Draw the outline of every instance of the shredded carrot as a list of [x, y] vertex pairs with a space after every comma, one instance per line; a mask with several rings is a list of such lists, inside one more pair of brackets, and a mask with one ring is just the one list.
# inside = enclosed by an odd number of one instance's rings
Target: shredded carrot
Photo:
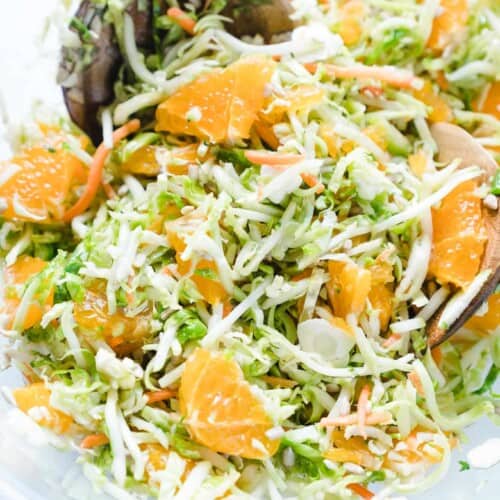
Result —
[[224, 318], [231, 313], [230, 312], [233, 310], [233, 307], [229, 299], [227, 299], [223, 304], [223, 318]]
[[257, 120], [254, 124], [255, 131], [261, 140], [268, 146], [275, 151], [278, 148], [280, 143], [273, 130], [272, 127], [260, 120]]
[[[330, 64], [324, 64], [323, 67], [327, 74], [335, 78], [373, 79], [388, 83], [396, 87], [405, 88], [418, 88], [421, 84], [421, 80], [413, 75], [410, 71], [399, 69], [392, 66], [367, 66], [359, 64], [344, 67]], [[310, 72], [314, 74], [319, 66], [315, 63], [307, 63], [303, 66]]]
[[347, 485], [347, 489], [348, 488], [353, 492], [358, 495], [365, 500], [370, 500], [374, 498], [374, 494], [369, 490], [362, 485], [358, 483], [352, 483]]
[[245, 150], [245, 156], [250, 162], [261, 165], [264, 164], [272, 166], [285, 166], [300, 162], [306, 158], [302, 155], [297, 154], [279, 153], [263, 150]]
[[[102, 179], [102, 175], [105, 162], [111, 150], [101, 142], [94, 155], [93, 160], [90, 166], [87, 183], [84, 192], [77, 202], [64, 214], [63, 219], [66, 223], [85, 211], [89, 207], [95, 196]], [[115, 145], [120, 141], [130, 134], [136, 131], [140, 128], [140, 120], [133, 119], [113, 132], [113, 145]]]
[[172, 7], [167, 10], [167, 16], [169, 17], [176, 23], [186, 32], [191, 35], [195, 35], [195, 29], [196, 23], [187, 13], [180, 9], [176, 7]]
[[109, 183], [103, 181], [102, 183], [102, 187], [108, 199], [112, 199], [116, 198], [116, 193], [113, 188]]
[[444, 72], [442, 71], [438, 71], [436, 77], [436, 81], [441, 90], [446, 91], [449, 89], [449, 83]]
[[401, 335], [396, 333], [394, 333], [387, 337], [382, 344], [383, 347], [385, 348], [389, 347], [399, 340], [401, 339]]
[[420, 396], [424, 396], [425, 394], [421, 380], [417, 373], [415, 371], [408, 373], [408, 378], [412, 384], [415, 388], [417, 392]]
[[310, 187], [316, 187], [316, 194], [320, 194], [324, 191], [325, 187], [324, 186], [315, 175], [308, 173], [302, 173], [301, 176], [304, 183]]
[[365, 428], [367, 417], [368, 412], [369, 414], [368, 405], [369, 400], [371, 393], [371, 387], [367, 384], [365, 384], [362, 389], [359, 396], [357, 408], [358, 420], [358, 424], [361, 436], [365, 439], [367, 439], [367, 436]]
[[262, 376], [261, 379], [262, 380], [270, 385], [274, 387], [279, 387], [292, 388], [296, 386], [298, 383], [294, 381], [289, 379], [278, 377], [273, 376], [269, 376], [265, 375], [267, 376]]
[[177, 396], [177, 391], [170, 389], [164, 389], [162, 390], [154, 391], [145, 393], [145, 395], [148, 399], [148, 404], [168, 400], [173, 398]]
[[310, 269], [306, 269], [300, 273], [296, 275], [291, 278], [291, 281], [296, 282], [310, 277], [312, 273], [312, 270]]
[[[340, 427], [357, 424], [359, 421], [359, 413], [353, 413], [348, 415], [336, 417], [326, 417], [320, 420], [320, 425], [324, 427]], [[376, 412], [371, 412], [366, 415], [365, 424], [370, 425], [389, 425], [392, 421], [392, 416], [389, 412], [383, 411]]]
[[435, 363], [438, 365], [441, 363], [443, 357], [441, 348], [438, 346], [436, 347], [435, 347], [431, 350], [431, 354]]
[[109, 443], [109, 439], [103, 432], [98, 434], [92, 434], [85, 437], [81, 442], [80, 447], [84, 449], [90, 449], [98, 447]]

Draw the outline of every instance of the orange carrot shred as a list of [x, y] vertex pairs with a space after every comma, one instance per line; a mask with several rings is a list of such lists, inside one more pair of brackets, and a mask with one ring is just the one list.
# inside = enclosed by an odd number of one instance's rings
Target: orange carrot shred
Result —
[[165, 389], [161, 390], [144, 393], [148, 399], [148, 404], [168, 400], [173, 398], [177, 396], [177, 391], [170, 389]]
[[233, 307], [229, 299], [228, 299], [223, 302], [223, 318], [224, 318], [230, 314], [230, 313], [233, 309]]
[[301, 176], [304, 183], [310, 187], [316, 187], [316, 192], [317, 194], [321, 194], [324, 190], [325, 188], [323, 184], [319, 182], [319, 180], [315, 175], [307, 173], [302, 173]]
[[366, 419], [368, 411], [368, 403], [371, 393], [371, 389], [369, 385], [365, 384], [362, 389], [359, 396], [357, 408], [358, 418], [358, 424], [360, 432], [363, 438], [367, 440], [367, 436], [365, 428], [366, 423]]
[[408, 378], [412, 384], [415, 388], [417, 392], [420, 396], [424, 396], [425, 394], [420, 377], [419, 376], [415, 371], [408, 373]]
[[196, 23], [187, 13], [180, 9], [176, 7], [172, 7], [167, 10], [167, 16], [169, 17], [183, 29], [187, 33], [191, 35], [195, 35], [195, 29]]
[[[350, 66], [339, 66], [331, 64], [323, 64], [326, 74], [335, 78], [358, 79], [373, 79], [381, 81], [400, 88], [406, 88], [419, 87], [421, 80], [408, 71], [390, 66], [370, 66], [358, 64]], [[305, 63], [304, 66], [310, 73], [315, 73], [318, 67], [317, 63]]]
[[84, 449], [90, 449], [98, 447], [109, 443], [109, 439], [103, 432], [98, 434], [91, 434], [85, 437], [80, 443], [80, 447]]
[[431, 354], [435, 363], [438, 365], [441, 363], [443, 357], [441, 348], [438, 346], [436, 347], [435, 347], [431, 350]]
[[246, 150], [244, 154], [247, 159], [251, 162], [259, 165], [264, 164], [272, 166], [285, 166], [300, 162], [306, 158], [302, 155], [298, 154], [283, 153], [279, 153], [263, 150]]
[[358, 495], [365, 500], [371, 500], [374, 496], [374, 494], [369, 490], [362, 485], [358, 483], [352, 483], [347, 485], [347, 489], [348, 488], [353, 492]]
[[113, 188], [110, 184], [106, 182], [102, 182], [102, 187], [108, 199], [113, 199], [116, 197], [116, 193]]
[[[84, 192], [77, 202], [64, 214], [63, 219], [66, 222], [70, 221], [75, 217], [81, 214], [88, 208], [95, 197], [99, 186], [101, 182], [105, 162], [111, 150], [103, 143], [101, 143], [94, 154], [93, 160], [90, 166], [87, 183]], [[120, 141], [130, 134], [137, 131], [140, 127], [140, 121], [135, 118], [113, 132], [113, 144], [115, 145]]]
[[396, 342], [401, 339], [401, 335], [396, 333], [395, 334], [391, 334], [390, 336], [386, 338], [382, 344], [383, 347], [386, 348], [390, 347], [392, 345]]
[[296, 386], [297, 382], [292, 380], [280, 377], [270, 376], [265, 375], [261, 377], [262, 380], [268, 384], [274, 387], [279, 387], [292, 388]]

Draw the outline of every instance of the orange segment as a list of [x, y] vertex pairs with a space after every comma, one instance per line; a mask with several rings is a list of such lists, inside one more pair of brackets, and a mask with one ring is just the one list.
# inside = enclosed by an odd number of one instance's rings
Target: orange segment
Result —
[[421, 89], [413, 89], [413, 95], [427, 106], [431, 108], [431, 110], [428, 116], [429, 121], [434, 122], [449, 122], [453, 120], [453, 112], [444, 99], [440, 97], [438, 93], [434, 91], [432, 83], [428, 80], [425, 80]]
[[475, 235], [467, 235], [447, 238], [436, 243], [434, 243], [429, 267], [429, 274], [435, 277], [441, 283], [450, 283], [456, 286], [463, 288], [470, 284], [477, 274], [479, 270], [480, 265], [485, 243], [485, 239], [480, 239]]
[[427, 157], [424, 151], [419, 151], [410, 155], [408, 158], [408, 162], [411, 169], [413, 173], [419, 177], [422, 177], [425, 172], [427, 168]]
[[373, 309], [378, 310], [381, 331], [385, 331], [387, 328], [392, 315], [392, 302], [394, 294], [392, 290], [386, 285], [381, 284], [372, 287], [368, 296]]
[[341, 143], [340, 138], [336, 135], [332, 126], [328, 124], [321, 124], [318, 134], [325, 143], [328, 151], [328, 155], [332, 158], [336, 158], [339, 153]]
[[[26, 148], [11, 159], [0, 163], [0, 172], [6, 176], [7, 181], [0, 184], [0, 199], [5, 200], [7, 207], [1, 216], [7, 219], [40, 222], [48, 222], [61, 219], [64, 212], [64, 204], [75, 181], [81, 181], [85, 171], [82, 162], [62, 146], [68, 137], [62, 132], [56, 133], [47, 128], [48, 133], [39, 144]], [[84, 138], [80, 142], [85, 143]]]
[[353, 45], [359, 41], [363, 32], [362, 20], [366, 13], [366, 7], [363, 1], [359, 0], [350, 0], [342, 5], [340, 8], [340, 20], [337, 32], [341, 37], [346, 45]]
[[463, 288], [472, 281], [479, 270], [485, 244], [485, 232], [480, 199], [475, 192], [477, 185], [476, 181], [471, 180], [461, 184], [443, 199], [439, 207], [432, 210], [433, 232], [433, 249], [428, 272], [443, 283], [450, 283]]
[[[152, 145], [147, 145], [132, 153], [128, 159], [121, 164], [121, 169], [126, 172], [139, 175], [154, 176], [160, 172], [160, 165], [157, 160], [156, 156], [159, 149], [165, 149]], [[196, 162], [198, 157], [196, 144], [192, 144], [181, 148], [176, 148], [170, 151], [171, 159], [167, 164], [167, 171], [176, 175], [186, 175], [188, 172], [188, 164]]]
[[300, 85], [300, 86], [287, 90], [284, 96], [279, 96], [274, 104], [271, 100], [267, 110], [262, 112], [261, 115], [267, 122], [274, 124], [284, 120], [286, 113], [307, 112], [322, 102], [325, 95], [325, 91], [317, 86], [307, 85]]
[[371, 469], [379, 468], [380, 462], [371, 453], [368, 448], [366, 441], [362, 438], [357, 436], [346, 439], [343, 432], [335, 429], [331, 434], [332, 443], [334, 447], [325, 452], [323, 456], [331, 461], [343, 463], [348, 462], [353, 463]]
[[[4, 270], [4, 276], [5, 294], [2, 312], [9, 317], [7, 324], [7, 328], [12, 328], [16, 313], [22, 298], [22, 291], [20, 291], [27, 282], [46, 267], [47, 263], [39, 258], [21, 255], [15, 263]], [[53, 304], [53, 291], [50, 291], [43, 304], [38, 303], [36, 295], [34, 298], [34, 303], [29, 306], [24, 319], [22, 327], [25, 330], [32, 327], [40, 322], [44, 313], [48, 311]]]
[[330, 280], [326, 285], [329, 299], [335, 315], [344, 319], [350, 314], [358, 315], [363, 311], [371, 286], [371, 276], [370, 272], [350, 262], [329, 261], [328, 265], [328, 269], [330, 276]]
[[157, 149], [156, 146], [148, 145], [139, 149], [130, 155], [130, 156], [126, 161], [121, 164], [121, 168], [124, 172], [141, 175], [153, 176], [158, 174], [160, 169], [159, 165], [156, 159], [156, 153]]
[[369, 269], [371, 275], [371, 288], [368, 297], [373, 309], [378, 310], [380, 325], [382, 331], [386, 330], [390, 319], [392, 315], [392, 300], [394, 295], [391, 283], [394, 281], [393, 271], [393, 267], [387, 257], [387, 251], [383, 251], [376, 259], [374, 264]]
[[466, 324], [465, 326], [473, 330], [479, 330], [485, 332], [489, 332], [497, 329], [500, 325], [500, 293], [495, 293], [490, 296], [487, 303], [488, 307], [488, 311], [483, 316], [476, 315], [471, 318]]
[[362, 131], [368, 137], [380, 148], [386, 152], [388, 145], [386, 134], [384, 130], [381, 126], [371, 125]]
[[438, 207], [432, 209], [433, 234], [434, 242], [465, 233], [472, 233], [480, 236], [483, 231], [482, 205], [481, 200], [475, 192], [479, 184], [474, 180], [470, 180], [462, 183], [458, 186], [443, 199]]
[[431, 34], [427, 42], [427, 47], [441, 52], [466, 26], [468, 17], [468, 4], [467, 0], [440, 0], [440, 11], [433, 21]]
[[278, 449], [280, 440], [270, 440], [265, 434], [273, 425], [260, 400], [252, 391], [251, 385], [244, 379], [242, 370], [236, 362], [222, 355], [198, 348], [188, 359], [181, 380], [179, 392], [180, 411], [185, 416], [187, 425], [193, 439], [215, 451], [246, 458], [260, 459], [272, 456]]
[[83, 301], [74, 303], [74, 317], [75, 321], [79, 327], [81, 335], [90, 339], [100, 338], [104, 338], [109, 345], [120, 355], [126, 355], [142, 345], [149, 330], [149, 317], [146, 313], [133, 317], [127, 317], [123, 311], [119, 309], [113, 314], [109, 314], [107, 300], [104, 294], [96, 290], [87, 290]]
[[248, 138], [250, 134], [250, 130], [264, 104], [264, 91], [272, 76], [276, 63], [270, 59], [262, 56], [254, 56], [241, 59], [222, 70], [216, 70], [203, 75], [181, 88], [159, 106], [156, 113], [157, 122], [156, 130], [190, 135], [216, 143]]
[[[217, 276], [218, 271], [214, 260], [201, 259], [197, 262], [195, 272], [189, 277], [195, 284], [198, 290], [208, 303], [213, 305], [224, 301], [227, 297], [227, 293], [224, 287], [217, 279], [213, 279], [210, 275]], [[191, 261], [183, 260], [181, 256], [186, 247], [184, 239], [187, 235], [195, 231], [199, 221], [193, 216], [188, 215], [167, 223], [166, 233], [169, 243], [176, 252], [176, 259], [178, 270], [181, 275], [185, 275], [191, 271], [192, 265]], [[208, 274], [208, 276], [203, 275]]]
[[484, 99], [474, 101], [473, 106], [474, 110], [481, 112], [490, 114], [499, 120], [500, 120], [500, 80], [491, 84]]
[[50, 406], [50, 400], [51, 392], [43, 382], [37, 382], [22, 388], [14, 389], [12, 393], [18, 408], [25, 413], [30, 415], [40, 425], [60, 434], [68, 432], [73, 423], [72, 417]]

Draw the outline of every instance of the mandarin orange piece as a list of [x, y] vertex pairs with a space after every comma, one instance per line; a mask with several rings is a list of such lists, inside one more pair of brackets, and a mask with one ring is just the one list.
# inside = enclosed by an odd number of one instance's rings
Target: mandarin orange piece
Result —
[[372, 308], [378, 311], [380, 325], [381, 331], [385, 331], [387, 328], [392, 315], [392, 302], [394, 294], [391, 288], [386, 285], [380, 284], [371, 288], [368, 298], [370, 301]]
[[434, 89], [432, 84], [429, 80], [425, 80], [421, 89], [413, 89], [413, 95], [427, 106], [431, 108], [431, 110], [428, 116], [429, 121], [434, 122], [449, 122], [453, 120], [453, 113], [450, 107], [445, 101]]
[[244, 378], [239, 364], [221, 354], [198, 348], [193, 353], [187, 361], [181, 379], [179, 393], [180, 411], [185, 418], [187, 426], [194, 440], [217, 452], [253, 459], [263, 459], [275, 454], [279, 446], [279, 440], [270, 440], [265, 433], [273, 427], [272, 419], [267, 415], [263, 403], [252, 391], [252, 387]]
[[359, 0], [350, 0], [342, 5], [340, 8], [340, 19], [339, 26], [337, 31], [346, 45], [353, 45], [359, 41], [363, 32], [362, 20], [366, 12], [366, 7], [363, 1]]
[[160, 165], [157, 159], [157, 154], [160, 149], [164, 149], [167, 159], [167, 169], [169, 173], [176, 175], [186, 175], [188, 172], [188, 164], [196, 162], [198, 157], [196, 144], [192, 144], [184, 147], [175, 148], [167, 152], [166, 148], [161, 148], [157, 146], [151, 145], [144, 146], [133, 153], [126, 161], [121, 164], [121, 169], [126, 172], [134, 174], [149, 176], [156, 176], [160, 171]]
[[339, 153], [341, 143], [341, 139], [337, 135], [334, 130], [332, 126], [328, 124], [321, 124], [318, 134], [325, 143], [327, 148], [328, 154], [331, 158], [336, 158]]
[[439, 207], [432, 209], [433, 233], [433, 248], [429, 268], [429, 273], [442, 283], [450, 283], [460, 287], [465, 287], [473, 280], [479, 270], [486, 241], [484, 223], [480, 199], [476, 192], [478, 185], [476, 181], [472, 180], [461, 184], [444, 198]]
[[425, 172], [427, 168], [427, 156], [424, 151], [419, 151], [415, 153], [408, 156], [408, 161], [409, 165], [413, 173], [418, 177], [422, 177]]
[[393, 266], [387, 258], [387, 250], [376, 257], [375, 263], [371, 266], [369, 270], [371, 274], [371, 288], [368, 297], [373, 309], [378, 310], [380, 325], [382, 331], [386, 330], [390, 319], [392, 315], [392, 302], [394, 295], [393, 289], [391, 284], [394, 280], [393, 270]]
[[[212, 305], [217, 304], [226, 300], [228, 296], [224, 287], [217, 279], [204, 276], [203, 272], [217, 276], [218, 270], [216, 264], [213, 260], [201, 259], [197, 263], [194, 272], [189, 278], [195, 283], [198, 290], [208, 303]], [[169, 243], [176, 252], [176, 257], [177, 267], [180, 274], [184, 275], [190, 272], [192, 267], [192, 262], [188, 260], [184, 260], [180, 257], [187, 246], [181, 233], [188, 235], [195, 231], [199, 221], [194, 217], [188, 215], [167, 223], [166, 233]]]
[[261, 113], [262, 118], [269, 123], [274, 124], [284, 120], [286, 113], [307, 112], [322, 102], [325, 95], [325, 91], [317, 86], [307, 85], [301, 85], [294, 88], [287, 90], [284, 96], [279, 96], [274, 104], [272, 99], [269, 104], [269, 109], [265, 110]]
[[368, 448], [366, 441], [362, 438], [357, 436], [346, 439], [343, 432], [339, 430], [333, 430], [331, 433], [331, 439], [334, 447], [326, 451], [323, 455], [326, 458], [333, 461], [342, 463], [349, 462], [372, 469], [378, 468], [379, 462], [371, 453]]
[[474, 110], [481, 112], [490, 114], [499, 120], [500, 120], [500, 80], [491, 84], [487, 90], [486, 97], [482, 99], [480, 98], [473, 102], [473, 106]]
[[442, 284], [450, 283], [458, 287], [463, 288], [470, 284], [477, 274], [479, 270], [482, 256], [484, 251], [485, 241], [472, 233], [464, 235], [446, 238], [434, 244], [429, 265], [429, 274], [433, 276]]
[[330, 281], [326, 284], [329, 300], [333, 309], [335, 316], [346, 319], [349, 314], [359, 315], [363, 311], [371, 286], [371, 273], [353, 263], [349, 262], [333, 261], [328, 262], [328, 269], [330, 276]]
[[385, 132], [381, 126], [371, 125], [362, 131], [368, 137], [380, 148], [385, 151], [387, 151], [388, 144], [387, 137]]
[[427, 42], [427, 46], [432, 49], [437, 51], [441, 51], [460, 34], [466, 26], [468, 18], [468, 4], [467, 0], [440, 0], [440, 10], [437, 16], [434, 17], [431, 34]]
[[[19, 409], [25, 413], [30, 415], [40, 425], [50, 429], [58, 434], [62, 434], [69, 431], [73, 423], [72, 417], [55, 408], [51, 407], [50, 402], [51, 392], [42, 381], [21, 388], [15, 389], [12, 392], [14, 399]], [[29, 411], [36, 409], [36, 414]]]
[[495, 293], [490, 296], [487, 303], [488, 311], [483, 315], [474, 315], [465, 325], [467, 329], [478, 330], [484, 332], [491, 332], [497, 329], [500, 325], [500, 293]]
[[[19, 290], [33, 277], [40, 272], [46, 267], [47, 263], [39, 258], [21, 255], [14, 264], [8, 267], [4, 271], [4, 282], [5, 292], [4, 303], [1, 311], [8, 316], [7, 327], [12, 329], [16, 313], [22, 298], [22, 294]], [[53, 291], [50, 291], [43, 304], [40, 304], [38, 298], [35, 296], [32, 303], [28, 308], [23, 321], [22, 328], [25, 330], [32, 327], [40, 322], [44, 313], [48, 311], [53, 304]]]
[[113, 314], [108, 314], [108, 305], [107, 300], [104, 294], [97, 290], [87, 290], [83, 301], [74, 303], [74, 319], [78, 326], [82, 336], [90, 340], [103, 339], [120, 355], [126, 355], [133, 351], [142, 345], [149, 330], [149, 315], [146, 313], [132, 317], [127, 317], [123, 311], [119, 309]]
[[223, 70], [216, 70], [202, 75], [180, 89], [158, 106], [156, 114], [157, 121], [156, 130], [191, 135], [214, 143], [231, 142], [249, 137], [251, 128], [264, 104], [265, 88], [270, 81], [276, 64], [272, 59], [261, 56], [251, 56], [240, 59]]
[[[0, 162], [0, 172], [6, 176], [6, 181], [0, 185], [0, 199], [4, 200], [7, 205], [1, 216], [10, 219], [45, 223], [60, 220], [65, 212], [64, 204], [75, 182], [84, 182], [85, 172], [83, 163], [75, 156], [64, 148], [64, 143], [68, 140], [68, 136], [62, 132], [56, 133], [51, 129], [47, 129], [47, 135], [36, 145], [26, 148], [9, 160]], [[81, 138], [80, 143], [87, 142]]]
[[457, 236], [463, 233], [470, 233], [484, 238], [484, 225], [482, 213], [482, 202], [476, 191], [478, 184], [475, 180], [470, 180], [462, 183], [453, 190], [443, 199], [438, 207], [432, 209], [433, 234], [434, 241], [439, 241], [449, 237]]
[[334, 462], [344, 463], [348, 462], [353, 463], [368, 469], [373, 469], [377, 468], [378, 461], [374, 457], [369, 451], [364, 451], [342, 448], [331, 448], [324, 453], [323, 457]]
[[129, 157], [126, 161], [121, 164], [121, 168], [124, 172], [141, 175], [154, 176], [158, 174], [160, 170], [160, 167], [156, 159], [156, 155], [157, 147], [152, 145], [147, 145], [135, 151]]

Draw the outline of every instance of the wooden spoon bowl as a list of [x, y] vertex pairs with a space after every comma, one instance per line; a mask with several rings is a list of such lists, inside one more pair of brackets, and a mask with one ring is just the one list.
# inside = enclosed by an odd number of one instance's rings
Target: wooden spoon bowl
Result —
[[[119, 70], [124, 61], [118, 46], [113, 26], [103, 21], [107, 9], [89, 0], [83, 0], [74, 17], [86, 28], [95, 36], [93, 40], [83, 40], [84, 35], [76, 28], [71, 28], [87, 45], [92, 44], [92, 56], [90, 62], [84, 63], [86, 51], [81, 47], [63, 48], [58, 80], [62, 88], [66, 107], [73, 121], [97, 144], [102, 140], [102, 133], [98, 118], [99, 108], [110, 103], [114, 98], [114, 84]], [[273, 0], [261, 5], [247, 6], [240, 0], [230, 0], [222, 14], [234, 21], [226, 24], [227, 30], [237, 36], [261, 34], [267, 42], [274, 35], [292, 30], [294, 25], [290, 17], [292, 10], [290, 0]], [[137, 46], [146, 53], [153, 46], [152, 13], [152, 1], [133, 0], [125, 10], [133, 21]], [[146, 8], [138, 8], [141, 4]], [[163, 11], [167, 10], [165, 3]]]
[[[455, 321], [446, 330], [439, 326], [441, 315], [446, 304], [442, 306], [429, 321], [426, 329], [428, 337], [428, 342], [431, 347], [435, 347], [453, 335], [479, 308], [495, 290], [500, 281], [500, 211], [491, 209], [483, 204], [483, 213], [487, 235], [486, 246], [482, 260], [480, 270], [483, 271], [490, 270], [490, 275], [480, 290], [469, 303], [465, 309]], [[476, 165], [483, 170], [483, 181], [489, 183], [496, 172], [498, 167], [492, 156], [468, 133], [460, 127], [447, 123], [436, 123], [431, 128], [431, 132], [439, 148], [438, 158], [440, 162], [448, 163], [458, 158], [461, 158], [460, 168]]]

